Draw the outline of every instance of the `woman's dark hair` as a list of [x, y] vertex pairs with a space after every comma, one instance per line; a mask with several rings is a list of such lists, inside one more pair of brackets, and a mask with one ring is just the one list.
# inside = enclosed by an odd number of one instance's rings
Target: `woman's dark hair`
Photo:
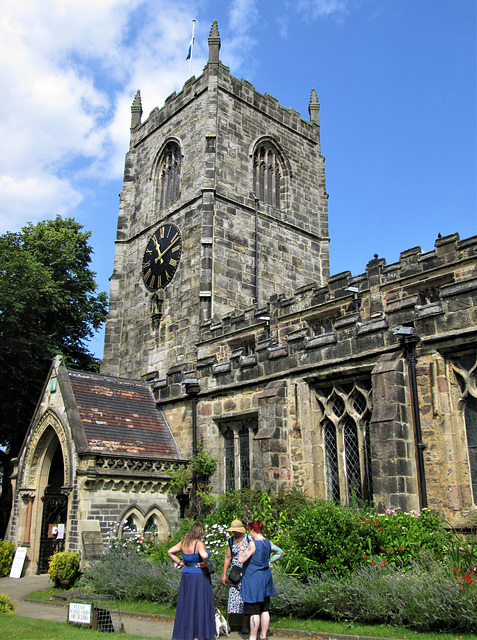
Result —
[[248, 529], [257, 533], [261, 534], [263, 529], [263, 524], [261, 520], [257, 520], [250, 522], [248, 525]]

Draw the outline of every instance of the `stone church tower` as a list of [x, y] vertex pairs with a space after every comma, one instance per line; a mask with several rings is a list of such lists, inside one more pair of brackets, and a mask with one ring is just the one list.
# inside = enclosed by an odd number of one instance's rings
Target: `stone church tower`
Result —
[[323, 286], [329, 278], [328, 223], [324, 162], [320, 149], [319, 102], [313, 89], [309, 105], [310, 121], [305, 121], [295, 110], [283, 108], [273, 96], [259, 94], [250, 83], [234, 78], [219, 60], [220, 38], [216, 21], [209, 35], [209, 59], [202, 76], [188, 80], [180, 93], [169, 96], [162, 109], [154, 109], [143, 123], [139, 91], [132, 106], [131, 135], [121, 195], [114, 265], [112, 277], [102, 373], [133, 378], [163, 379], [174, 366], [186, 371], [188, 364], [196, 361], [200, 326], [204, 321], [246, 311], [253, 305], [267, 315], [266, 303], [273, 295], [291, 296], [297, 288], [314, 283]]

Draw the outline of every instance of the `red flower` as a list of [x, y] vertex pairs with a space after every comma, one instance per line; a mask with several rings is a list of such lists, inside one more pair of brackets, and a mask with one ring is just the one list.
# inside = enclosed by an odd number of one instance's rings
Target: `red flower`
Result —
[[391, 553], [394, 554], [395, 552], [395, 550], [391, 550]]
[[457, 573], [458, 570], [457, 567], [454, 567], [453, 570], [454, 573]]
[[369, 524], [369, 520], [367, 518], [365, 521], [365, 524]]
[[382, 545], [381, 550], [383, 550], [384, 552], [385, 548], [384, 545], [383, 547]]
[[401, 546], [400, 545], [399, 550], [403, 550], [403, 547]]
[[382, 526], [379, 526], [378, 530], [382, 530]]
[[363, 555], [363, 558], [366, 558], [367, 556], [367, 555], [365, 552]]
[[375, 566], [375, 562], [373, 560], [371, 563], [371, 566]]

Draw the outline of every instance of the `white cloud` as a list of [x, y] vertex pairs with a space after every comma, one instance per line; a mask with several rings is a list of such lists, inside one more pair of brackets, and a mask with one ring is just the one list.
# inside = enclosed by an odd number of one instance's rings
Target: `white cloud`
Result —
[[[39, 171], [34, 175], [23, 176], [19, 175], [13, 176], [6, 174], [0, 176], [0, 230], [5, 231], [16, 231], [28, 222], [34, 223], [46, 218], [51, 218], [58, 214], [65, 216], [81, 202], [82, 196], [68, 181], [64, 181], [52, 174]], [[14, 203], [15, 207], [14, 216], [10, 209], [10, 203]]]
[[228, 27], [229, 37], [227, 41], [227, 63], [236, 73], [239, 68], [244, 68], [247, 76], [253, 77], [253, 69], [256, 63], [254, 52], [257, 40], [249, 35], [259, 19], [259, 9], [260, 5], [258, 0], [233, 0], [230, 4], [228, 12]]
[[[137, 89], [142, 91], [145, 117], [153, 107], [161, 105], [166, 97], [186, 80], [188, 68], [185, 58], [190, 37], [194, 4], [189, 1], [181, 3], [163, 0], [55, 0], [18, 0], [3, 7], [0, 17], [0, 79], [4, 108], [0, 126], [0, 232], [17, 229], [28, 221], [61, 214], [71, 214], [82, 198], [78, 184], [88, 176], [111, 179], [120, 177], [128, 144], [131, 102]], [[200, 62], [200, 50], [197, 46], [195, 57]]]
[[298, 0], [296, 7], [314, 19], [324, 16], [329, 16], [333, 14], [340, 14], [347, 13], [349, 8], [350, 0]]

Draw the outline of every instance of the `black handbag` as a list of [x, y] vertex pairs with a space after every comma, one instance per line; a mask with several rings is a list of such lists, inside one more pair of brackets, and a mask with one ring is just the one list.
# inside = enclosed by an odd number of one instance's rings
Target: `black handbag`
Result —
[[203, 569], [203, 570], [205, 573], [210, 575], [214, 573], [214, 569], [213, 565], [209, 562], [208, 563]]
[[232, 567], [229, 574], [228, 579], [229, 582], [234, 585], [238, 585], [241, 581], [242, 575], [242, 568], [237, 566], [232, 566]]

